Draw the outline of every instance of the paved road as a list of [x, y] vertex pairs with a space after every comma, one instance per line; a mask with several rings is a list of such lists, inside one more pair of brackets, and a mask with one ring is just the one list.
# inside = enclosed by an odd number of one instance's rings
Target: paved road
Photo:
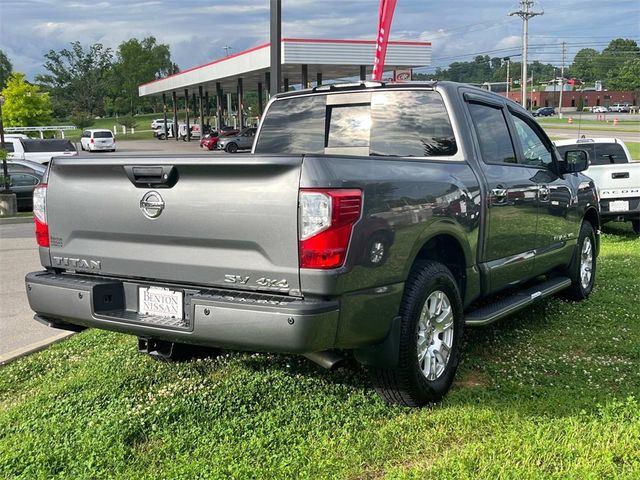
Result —
[[0, 290], [0, 363], [26, 349], [40, 348], [52, 341], [65, 337], [69, 333], [49, 328], [33, 320], [33, 314], [28, 305], [24, 285], [24, 275], [30, 271], [40, 270], [40, 264], [32, 224], [0, 225], [0, 268], [2, 283]]
[[569, 139], [576, 138], [583, 135], [587, 137], [600, 138], [609, 138], [613, 137], [618, 138], [625, 142], [640, 142], [640, 132], [636, 133], [628, 132], [621, 132], [613, 130], [609, 131], [591, 130], [587, 127], [579, 129], [581, 130], [576, 129], [556, 128], [545, 126], [544, 128], [546, 132], [550, 137], [555, 138]]

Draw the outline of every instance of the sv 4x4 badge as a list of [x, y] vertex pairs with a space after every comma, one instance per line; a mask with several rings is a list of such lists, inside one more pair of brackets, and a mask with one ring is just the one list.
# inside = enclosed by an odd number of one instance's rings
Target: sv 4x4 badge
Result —
[[[257, 285], [262, 287], [281, 288], [289, 288], [288, 281], [285, 279], [273, 279], [262, 277], [254, 281]], [[233, 284], [246, 285], [249, 281], [250, 277], [246, 276], [234, 275], [226, 274], [224, 282]]]

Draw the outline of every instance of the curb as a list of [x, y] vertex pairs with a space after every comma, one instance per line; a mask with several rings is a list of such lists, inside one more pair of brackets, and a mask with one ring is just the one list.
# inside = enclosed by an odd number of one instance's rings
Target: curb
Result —
[[33, 223], [33, 217], [10, 217], [6, 218], [0, 217], [0, 225], [7, 224], [16, 224]]
[[51, 345], [62, 341], [75, 334], [77, 332], [71, 332], [65, 331], [59, 333], [56, 335], [43, 340], [38, 341], [24, 347], [19, 348], [0, 356], [0, 366], [6, 365], [25, 356], [32, 354], [45, 349]]

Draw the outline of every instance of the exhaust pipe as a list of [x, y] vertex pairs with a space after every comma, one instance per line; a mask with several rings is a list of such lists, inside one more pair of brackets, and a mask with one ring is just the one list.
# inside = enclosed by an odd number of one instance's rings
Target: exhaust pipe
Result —
[[345, 356], [339, 352], [334, 350], [327, 350], [325, 351], [308, 353], [303, 355], [303, 356], [320, 366], [326, 369], [331, 370], [338, 367], [345, 359]]

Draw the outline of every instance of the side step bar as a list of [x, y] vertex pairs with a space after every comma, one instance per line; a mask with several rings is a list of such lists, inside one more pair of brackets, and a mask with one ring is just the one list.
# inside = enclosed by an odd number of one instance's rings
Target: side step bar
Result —
[[481, 326], [489, 324], [524, 308], [532, 304], [536, 301], [551, 295], [564, 289], [571, 285], [571, 280], [566, 277], [557, 277], [517, 292], [511, 296], [502, 298], [491, 304], [483, 306], [475, 310], [468, 312], [465, 316], [465, 323], [469, 326]]

